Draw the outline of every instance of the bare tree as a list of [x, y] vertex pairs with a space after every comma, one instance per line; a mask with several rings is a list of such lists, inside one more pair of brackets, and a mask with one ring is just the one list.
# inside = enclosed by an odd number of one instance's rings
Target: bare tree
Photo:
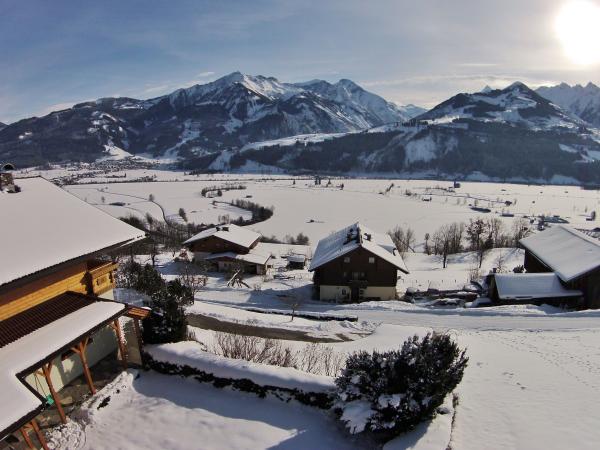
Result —
[[415, 240], [416, 240], [414, 231], [408, 227], [405, 229], [400, 226], [396, 226], [393, 230], [389, 231], [388, 234], [391, 238], [399, 252], [403, 254], [410, 250], [414, 251]]
[[430, 234], [428, 233], [426, 233], [424, 239], [424, 250], [427, 255], [430, 255], [431, 251], [429, 246]]
[[432, 238], [434, 245], [434, 253], [442, 256], [443, 268], [446, 268], [447, 264], [447, 259], [450, 249], [451, 237], [451, 233], [449, 225], [443, 225], [434, 233]]
[[191, 290], [194, 297], [201, 290], [206, 287], [208, 278], [203, 272], [204, 266], [200, 266], [196, 264], [192, 265], [191, 263], [183, 263], [179, 271], [179, 278], [182, 284], [187, 287]]
[[531, 233], [528, 221], [524, 218], [521, 217], [514, 220], [512, 227], [512, 238], [513, 244], [516, 248], [519, 244], [519, 241], [524, 238]]
[[481, 268], [483, 257], [488, 246], [484, 240], [484, 238], [489, 229], [488, 223], [479, 217], [477, 220], [470, 219], [470, 222], [466, 229], [466, 232], [471, 245], [471, 249], [477, 252], [478, 258], [478, 262], [479, 268]]

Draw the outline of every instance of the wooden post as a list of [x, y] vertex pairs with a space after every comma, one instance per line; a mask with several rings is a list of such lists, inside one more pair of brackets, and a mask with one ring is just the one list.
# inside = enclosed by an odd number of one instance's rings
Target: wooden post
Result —
[[143, 350], [142, 345], [142, 337], [140, 329], [139, 319], [135, 318], [133, 319], [134, 325], [134, 326], [137, 342], [138, 350], [140, 354], [140, 358], [143, 365], [144, 362]]
[[65, 424], [67, 423], [67, 419], [61, 403], [58, 394], [54, 388], [51, 378], [51, 372], [52, 362], [49, 363], [42, 366], [43, 373], [54, 401], [59, 413], [62, 423]]
[[34, 419], [31, 421], [31, 425], [39, 440], [40, 444], [44, 450], [49, 450], [44, 436], [39, 427], [36, 420]]
[[83, 341], [79, 342], [76, 347], [73, 347], [72, 350], [79, 355], [82, 363], [85, 378], [89, 388], [91, 394], [95, 395], [96, 391], [91, 374], [85, 353], [86, 349], [89, 339], [87, 336]]
[[113, 323], [113, 327], [116, 333], [120, 353], [121, 357], [121, 362], [125, 371], [127, 368], [127, 361], [126, 352], [122, 337], [121, 329], [119, 325], [119, 320], [115, 319]]
[[31, 439], [28, 434], [27, 430], [25, 426], [24, 426], [20, 428], [20, 430], [21, 434], [29, 449], [35, 450], [35, 448]]

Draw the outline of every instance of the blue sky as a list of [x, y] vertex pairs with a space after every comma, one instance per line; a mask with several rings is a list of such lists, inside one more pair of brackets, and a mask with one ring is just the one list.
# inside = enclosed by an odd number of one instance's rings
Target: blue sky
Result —
[[534, 86], [563, 81], [574, 83], [600, 82], [600, 71], [595, 67], [573, 65], [565, 56], [553, 30], [556, 13], [566, 0], [375, 0], [371, 1], [347, 0], [158, 1], [154, 0], [87, 1], [45, 0], [1, 0], [0, 5], [0, 121], [10, 122], [33, 115], [40, 115], [86, 100], [117, 95], [148, 98], [170, 92], [177, 88], [210, 81], [233, 71], [274, 76], [283, 81], [300, 81], [318, 78], [334, 81], [348, 77], [370, 90], [398, 103], [413, 103], [430, 107], [458, 92], [480, 90], [486, 83], [498, 88], [519, 79]]

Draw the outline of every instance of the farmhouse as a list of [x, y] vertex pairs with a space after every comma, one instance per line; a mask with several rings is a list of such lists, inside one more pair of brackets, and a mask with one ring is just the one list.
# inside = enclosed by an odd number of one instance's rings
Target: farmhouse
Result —
[[409, 273], [400, 254], [389, 236], [375, 233], [359, 223], [355, 223], [319, 241], [309, 269], [314, 272], [314, 281], [317, 297], [322, 300], [349, 301], [353, 302], [372, 299], [387, 300], [397, 298], [396, 287], [398, 276], [398, 271], [407, 274]]
[[246, 273], [265, 274], [271, 254], [260, 250], [259, 242], [261, 235], [251, 230], [232, 224], [224, 224], [204, 230], [187, 240], [182, 244], [194, 253], [194, 260], [198, 262], [204, 261], [211, 263], [220, 271], [229, 271], [241, 265]]
[[528, 273], [546, 273], [553, 272], [560, 282], [561, 286], [567, 290], [580, 292], [583, 298], [583, 306], [587, 308], [600, 308], [600, 241], [570, 227], [563, 225], [557, 225], [533, 235], [525, 238], [520, 241], [525, 250], [524, 267]]
[[[145, 316], [146, 310], [127, 306], [112, 300], [117, 264], [104, 256], [145, 237], [144, 233], [82, 201], [42, 178], [15, 179], [13, 188], [0, 190], [0, 233], [2, 243], [0, 266], [0, 440], [20, 429], [27, 444], [34, 448], [29, 432], [33, 430], [44, 448], [45, 442], [34, 417], [47, 406], [54, 404], [63, 422], [67, 420], [61, 401], [60, 392], [65, 385], [83, 374], [91, 393], [96, 393], [90, 367], [118, 349], [121, 361], [126, 367], [126, 346], [123, 334], [128, 332], [127, 341], [139, 344], [139, 319]], [[12, 177], [3, 176], [3, 185]]]

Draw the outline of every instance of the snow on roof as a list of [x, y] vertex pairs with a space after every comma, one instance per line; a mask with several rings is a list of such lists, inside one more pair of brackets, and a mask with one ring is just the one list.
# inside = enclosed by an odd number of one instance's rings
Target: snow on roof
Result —
[[499, 298], [503, 300], [509, 300], [545, 298], [576, 297], [582, 296], [582, 292], [578, 290], [569, 290], [564, 287], [555, 273], [539, 273], [513, 274], [497, 274], [494, 276]]
[[214, 236], [232, 243], [245, 247], [250, 247], [261, 235], [251, 230], [232, 224], [225, 224], [210, 228], [205, 230], [195, 235], [183, 243], [185, 245], [208, 238], [209, 237]]
[[523, 239], [519, 243], [550, 268], [565, 282], [570, 281], [588, 272], [600, 267], [600, 241], [586, 235], [568, 226], [558, 225]]
[[21, 192], [13, 194], [4, 194], [0, 196], [0, 236], [2, 240], [2, 253], [7, 256], [0, 259], [0, 285], [4, 284], [72, 259], [102, 250], [117, 245], [135, 241], [145, 237], [144, 232], [129, 225], [88, 204], [43, 178], [33, 178], [17, 179], [16, 184], [21, 188]]
[[0, 438], [4, 436], [5, 432], [42, 405], [41, 400], [17, 378], [20, 373], [30, 369], [38, 363], [77, 339], [90, 330], [115, 316], [125, 309], [125, 305], [110, 301], [96, 301], [49, 324], [44, 326], [5, 346], [0, 349], [0, 389], [2, 396], [0, 403]]
[[264, 255], [251, 251], [247, 254], [239, 254], [232, 252], [227, 252], [215, 253], [210, 255], [205, 258], [207, 260], [215, 260], [224, 258], [256, 264], [264, 265], [270, 259], [270, 255]]
[[406, 266], [389, 235], [376, 233], [359, 223], [356, 223], [336, 232], [327, 237], [320, 240], [315, 251], [309, 270], [312, 271], [325, 264], [360, 247], [387, 261], [395, 266], [404, 273], [408, 273]]

